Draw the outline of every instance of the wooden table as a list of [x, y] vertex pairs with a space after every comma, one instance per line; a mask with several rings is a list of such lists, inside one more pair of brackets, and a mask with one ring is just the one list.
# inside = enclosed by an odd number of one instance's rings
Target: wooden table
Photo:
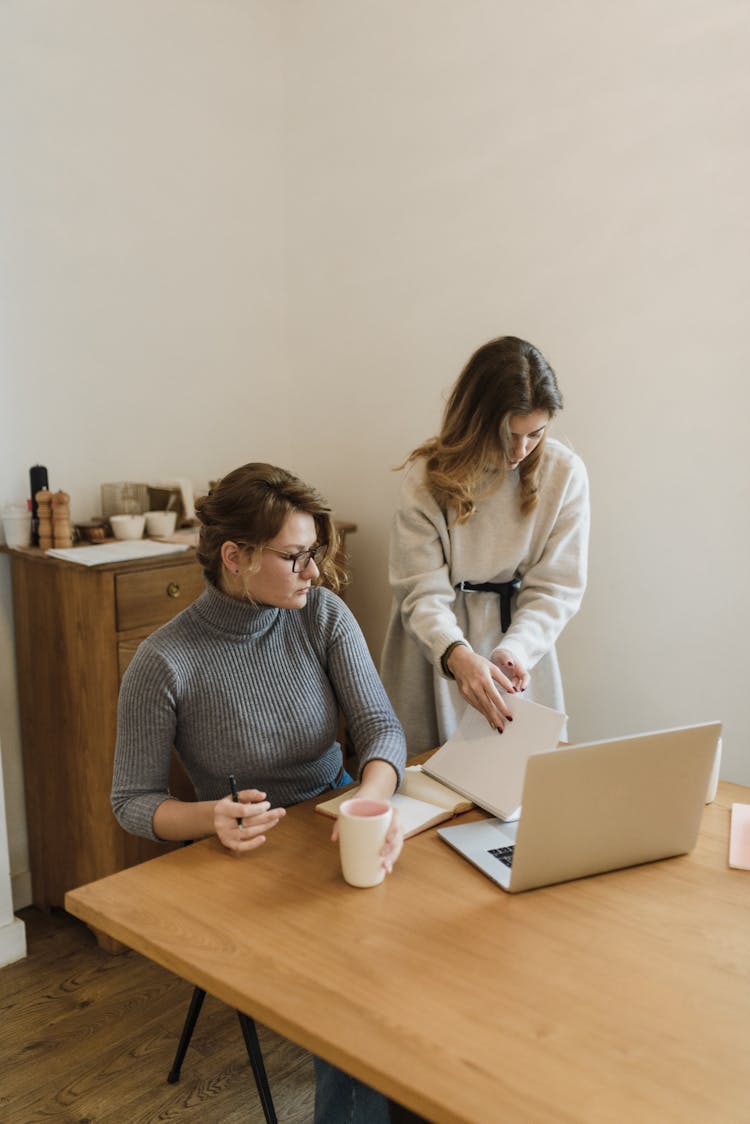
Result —
[[331, 825], [305, 804], [293, 808], [260, 851], [237, 859], [209, 839], [67, 893], [67, 910], [436, 1122], [643, 1124], [737, 1124], [750, 1120], [750, 875], [727, 866], [729, 810], [732, 801], [750, 802], [750, 789], [722, 783], [715, 803], [706, 808], [698, 846], [692, 855], [517, 895], [506, 895], [445, 845], [433, 830], [408, 840], [394, 874], [375, 890], [350, 889], [340, 877], [336, 849], [327, 843]]

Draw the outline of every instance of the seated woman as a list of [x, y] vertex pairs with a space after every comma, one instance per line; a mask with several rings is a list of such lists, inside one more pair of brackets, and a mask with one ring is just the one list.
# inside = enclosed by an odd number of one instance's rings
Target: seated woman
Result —
[[[125, 674], [120, 692], [112, 803], [117, 820], [129, 832], [156, 840], [190, 840], [213, 834], [232, 852], [249, 852], [260, 848], [283, 819], [286, 807], [348, 782], [336, 736], [340, 709], [344, 712], [363, 796], [388, 800], [398, 785], [405, 762], [405, 738], [379, 680], [360, 629], [344, 602], [320, 582], [339, 589], [342, 577], [336, 561], [337, 537], [330, 511], [318, 493], [285, 470], [255, 462], [232, 471], [196, 507], [201, 526], [198, 556], [208, 584], [197, 600], [141, 643]], [[383, 1096], [316, 1058], [316, 1121], [388, 1121], [388, 1102]], [[173, 745], [194, 784], [197, 802], [173, 799], [168, 790], [170, 757]], [[381, 855], [389, 873], [403, 845], [401, 829], [395, 814]], [[230, 773], [236, 775], [240, 791], [236, 804], [228, 794]]]

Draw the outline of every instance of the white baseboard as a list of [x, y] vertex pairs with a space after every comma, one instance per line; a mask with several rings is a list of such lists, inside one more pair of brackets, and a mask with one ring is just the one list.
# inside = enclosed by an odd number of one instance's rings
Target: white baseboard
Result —
[[24, 958], [26, 954], [26, 936], [24, 923], [15, 917], [11, 922], [0, 927], [0, 968]]

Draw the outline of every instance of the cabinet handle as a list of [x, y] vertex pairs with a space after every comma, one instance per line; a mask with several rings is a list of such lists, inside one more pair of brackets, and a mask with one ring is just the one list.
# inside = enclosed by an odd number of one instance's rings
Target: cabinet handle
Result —
[[180, 585], [175, 582], [170, 582], [167, 587], [167, 593], [170, 598], [178, 598], [181, 593]]

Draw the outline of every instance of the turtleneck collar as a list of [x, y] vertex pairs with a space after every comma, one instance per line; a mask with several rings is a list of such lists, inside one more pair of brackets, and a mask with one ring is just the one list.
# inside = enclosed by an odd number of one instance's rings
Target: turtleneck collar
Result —
[[196, 609], [209, 624], [220, 631], [241, 638], [251, 638], [262, 634], [270, 629], [282, 610], [278, 607], [254, 604], [250, 601], [231, 597], [217, 589], [214, 585], [208, 583], [204, 592], [194, 604]]

